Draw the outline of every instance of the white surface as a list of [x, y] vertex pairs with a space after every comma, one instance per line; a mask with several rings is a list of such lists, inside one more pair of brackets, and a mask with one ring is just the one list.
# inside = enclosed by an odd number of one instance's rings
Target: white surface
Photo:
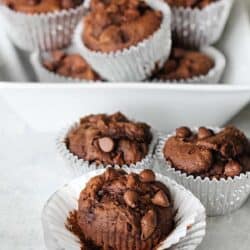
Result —
[[[0, 98], [0, 112], [1, 116], [0, 129], [0, 167], [1, 171], [0, 180], [0, 229], [1, 249], [6, 250], [45, 250], [43, 238], [41, 220], [41, 213], [44, 205], [49, 196], [53, 193], [61, 186], [69, 181], [72, 177], [68, 171], [60, 157], [56, 152], [54, 141], [57, 134], [49, 132], [44, 133], [36, 132], [29, 128]], [[208, 231], [204, 241], [197, 250], [249, 250], [250, 240], [249, 232], [250, 228], [249, 212], [250, 210], [250, 199], [245, 206], [235, 213], [229, 216], [208, 219]], [[237, 125], [246, 132], [250, 136], [250, 106], [231, 122]]]
[[[77, 210], [79, 197], [82, 190], [91, 177], [102, 174], [105, 170], [103, 169], [90, 172], [74, 180], [58, 190], [51, 196], [45, 206], [42, 216], [43, 228], [45, 235], [46, 246], [51, 250], [63, 250], [65, 247], [68, 250], [78, 250], [82, 247], [77, 237], [65, 228], [65, 223], [70, 212]], [[169, 188], [174, 204], [174, 210], [177, 211], [175, 218], [176, 224], [173, 231], [170, 234], [155, 250], [162, 250], [171, 248], [173, 250], [194, 250], [201, 242], [205, 234], [205, 229], [206, 225], [205, 218], [205, 209], [198, 199], [190, 192], [175, 182], [164, 176], [159, 174], [155, 176], [157, 180], [162, 182]], [[194, 232], [190, 232], [189, 227], [198, 229]], [[142, 170], [131, 170], [136, 173], [140, 173]], [[128, 168], [126, 172], [130, 173], [132, 171]]]

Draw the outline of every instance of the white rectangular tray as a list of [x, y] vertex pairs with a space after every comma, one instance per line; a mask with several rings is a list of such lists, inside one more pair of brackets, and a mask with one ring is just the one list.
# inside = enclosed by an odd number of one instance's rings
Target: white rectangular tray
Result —
[[[190, 125], [205, 124], [219, 126], [225, 123], [250, 101], [250, 79], [249, 75], [250, 61], [250, 27], [246, 2], [241, 0], [236, 1], [225, 32], [220, 42], [216, 46], [227, 56], [227, 67], [222, 82], [225, 84], [211, 85], [163, 84], [133, 83], [73, 84], [75, 85], [44, 83], [26, 83], [35, 79], [28, 62], [28, 55], [14, 48], [7, 38], [1, 25], [0, 30], [1, 37], [0, 42], [0, 79], [7, 82], [0, 83], [0, 93], [10, 106], [34, 128], [42, 131], [57, 130], [68, 123], [87, 113], [100, 112], [111, 112], [120, 110], [135, 118], [146, 121], [161, 130], [169, 130], [182, 124]], [[19, 81], [14, 83], [9, 81]]]

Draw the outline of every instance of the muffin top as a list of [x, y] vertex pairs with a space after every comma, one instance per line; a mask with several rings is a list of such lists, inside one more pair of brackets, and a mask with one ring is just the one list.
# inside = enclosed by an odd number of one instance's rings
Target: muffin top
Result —
[[206, 75], [214, 66], [214, 61], [210, 57], [203, 53], [198, 51], [187, 50], [180, 48], [173, 48], [171, 52], [170, 58], [166, 61], [162, 68], [155, 74], [154, 74], [153, 78], [165, 80], [183, 80], [192, 78], [196, 76]]
[[51, 52], [51, 58], [49, 59], [44, 59], [43, 62], [43, 66], [48, 70], [55, 73], [65, 77], [69, 77], [77, 79], [90, 80], [94, 81], [95, 80], [101, 80], [101, 79], [98, 75], [84, 59], [78, 54], [68, 54], [62, 51], [55, 51]]
[[218, 179], [238, 176], [243, 173], [250, 171], [250, 147], [249, 142], [245, 135], [238, 129], [232, 126], [229, 126], [217, 133], [210, 129], [204, 127], [200, 127], [197, 133], [192, 131], [187, 127], [183, 127], [176, 129], [176, 135], [171, 137], [165, 142], [164, 153], [166, 159], [171, 162], [174, 168], [190, 175], [199, 176], [203, 178], [208, 177], [211, 179], [215, 178]]
[[146, 123], [137, 123], [129, 120], [120, 112], [110, 115], [102, 114], [96, 115], [92, 115], [82, 118], [79, 125], [68, 134], [66, 141], [69, 150], [80, 158], [90, 162], [90, 163], [94, 162], [97, 164], [108, 164], [115, 165], [134, 164], [143, 159], [148, 153], [150, 143], [152, 139], [150, 128]]
[[210, 4], [218, 1], [220, 0], [164, 0], [171, 6], [178, 7], [182, 7], [186, 8], [190, 7], [191, 8], [198, 8], [202, 9], [208, 6]]
[[83, 0], [2, 0], [3, 4], [7, 5], [11, 9], [16, 11], [21, 12], [32, 14], [46, 13], [50, 12], [59, 11], [64, 9], [68, 9], [75, 8], [83, 3]]
[[84, 20], [83, 42], [90, 50], [105, 52], [112, 52], [126, 48], [127, 48], [140, 42], [147, 38], [155, 32], [160, 27], [162, 16], [160, 12], [152, 10], [144, 1], [138, 0], [108, 0], [104, 1], [96, 0], [91, 0], [91, 11]]
[[162, 183], [155, 180], [155, 173], [151, 170], [143, 170], [139, 175], [134, 173], [127, 174], [124, 170], [116, 170], [112, 168], [108, 168], [104, 174], [92, 178], [81, 193], [78, 204], [77, 219], [78, 224], [81, 229], [85, 239], [92, 241], [93, 245], [98, 246], [102, 249], [137, 250], [151, 250], [169, 235], [173, 229], [174, 223], [174, 214], [173, 203], [168, 188]]

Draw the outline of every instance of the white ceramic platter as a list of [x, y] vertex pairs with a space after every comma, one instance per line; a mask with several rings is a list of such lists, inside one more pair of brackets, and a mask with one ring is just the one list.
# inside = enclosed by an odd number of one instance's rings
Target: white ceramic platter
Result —
[[[45, 131], [57, 130], [69, 123], [76, 120], [83, 115], [96, 112], [111, 112], [120, 110], [137, 119], [148, 122], [157, 129], [168, 131], [177, 126], [185, 124], [190, 126], [202, 124], [216, 126], [220, 126], [225, 123], [250, 101], [250, 79], [249, 75], [250, 61], [249, 47], [250, 43], [250, 25], [245, 1], [236, 0], [230, 19], [223, 37], [217, 46], [227, 57], [227, 67], [223, 79], [224, 84], [215, 85], [159, 84], [140, 83], [98, 84], [62, 84], [42, 83], [26, 83], [35, 79], [30, 67], [27, 62], [27, 55], [16, 50], [9, 42], [1, 26], [0, 31], [1, 35], [0, 46], [0, 79], [5, 82], [0, 83], [0, 93], [13, 109], [36, 130]], [[20, 81], [15, 83], [9, 81]]]

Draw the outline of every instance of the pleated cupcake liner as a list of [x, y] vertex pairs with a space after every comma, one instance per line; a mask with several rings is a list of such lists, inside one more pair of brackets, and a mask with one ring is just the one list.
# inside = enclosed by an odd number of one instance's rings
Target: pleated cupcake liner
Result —
[[196, 84], [214, 84], [219, 83], [220, 80], [222, 76], [226, 66], [226, 59], [224, 55], [218, 50], [216, 48], [209, 46], [211, 47], [204, 47], [200, 49], [200, 51], [209, 56], [214, 62], [214, 67], [205, 75], [196, 76], [191, 78], [185, 79], [175, 80], [171, 80], [153, 79], [152, 82], [169, 83], [176, 83], [183, 84], [181, 83]]
[[21, 49], [31, 52], [37, 49], [45, 51], [59, 49], [69, 45], [71, 43], [75, 29], [77, 25], [85, 13], [85, 9], [82, 3], [81, 5], [73, 9], [59, 11], [41, 14], [28, 14], [19, 12], [12, 10], [6, 6], [2, 5], [0, 7], [0, 14], [4, 16], [6, 25], [6, 31], [8, 35], [14, 44]]
[[[40, 51], [36, 50], [38, 51], [33, 52], [30, 57], [30, 61], [36, 74], [37, 78], [39, 82], [60, 83], [102, 83], [101, 79], [99, 81], [79, 79], [78, 78], [68, 77], [50, 71], [43, 66], [43, 59], [50, 58], [50, 52]], [[67, 53], [78, 53], [77, 49], [73, 46], [61, 50]]]
[[171, 13], [169, 7], [162, 0], [145, 0], [146, 2], [151, 8], [162, 12], [163, 16], [162, 22], [158, 30], [157, 30], [148, 38], [138, 43], [138, 44], [122, 50], [108, 53], [98, 52], [91, 50], [85, 45], [82, 39], [82, 33], [84, 29], [84, 24], [82, 21], [77, 27], [74, 38], [74, 42], [79, 49], [79, 53], [84, 57], [97, 73], [105, 79], [115, 82], [115, 81], [124, 82], [145, 80], [150, 76], [157, 65], [161, 67], [168, 57], [171, 49]]
[[157, 170], [157, 165], [154, 164], [154, 151], [157, 144], [159, 134], [155, 130], [151, 130], [153, 137], [151, 142], [149, 148], [147, 155], [140, 161], [129, 165], [125, 164], [121, 166], [116, 164], [117, 165], [103, 164], [97, 164], [94, 162], [90, 162], [86, 160], [80, 158], [69, 150], [66, 144], [66, 139], [69, 133], [79, 126], [78, 121], [70, 127], [69, 128], [63, 129], [59, 135], [56, 140], [56, 146], [57, 150], [62, 157], [70, 168], [75, 176], [80, 176], [88, 172], [99, 169], [104, 169], [108, 167], [120, 168], [139, 169], [150, 169]]
[[[45, 242], [46, 245], [49, 250], [61, 249], [74, 250], [79, 250], [81, 246], [78, 238], [66, 229], [65, 225], [68, 216], [70, 212], [78, 209], [78, 201], [81, 191], [92, 177], [102, 174], [105, 170], [101, 170], [97, 170], [87, 173], [83, 176], [74, 180], [59, 190], [50, 197], [43, 210], [42, 216], [42, 220]], [[200, 244], [205, 235], [206, 227], [205, 210], [199, 200], [183, 187], [179, 185], [174, 181], [160, 174], [156, 174], [156, 179], [166, 185], [169, 189], [174, 203], [174, 207], [177, 212], [175, 218], [175, 228], [165, 240], [160, 243], [156, 250], [170, 249], [174, 250], [181, 249], [186, 249], [193, 250]], [[139, 173], [140, 170], [125, 169], [128, 173], [133, 172]]]
[[[215, 179], [211, 180], [208, 178], [195, 177], [182, 172], [176, 169], [172, 166], [171, 162], [166, 160], [163, 152], [164, 148], [166, 142], [170, 137], [175, 135], [175, 133], [167, 135], [161, 135], [159, 139], [158, 144], [156, 147], [155, 156], [160, 166], [160, 172], [165, 175], [173, 179], [178, 183], [182, 185], [193, 193], [202, 203], [205, 206], [207, 215], [210, 216], [219, 216], [223, 215], [228, 214], [240, 208], [245, 202], [248, 198], [250, 194], [250, 172], [240, 174], [240, 175], [233, 178], [229, 178], [227, 179], [223, 178], [219, 180]], [[222, 129], [210, 127], [216, 132], [218, 132]], [[197, 132], [199, 128], [194, 128], [192, 132]]]
[[198, 48], [204, 46], [213, 44], [219, 40], [223, 32], [229, 16], [234, 0], [219, 0], [210, 4], [206, 7], [202, 9], [195, 8], [195, 9], [190, 8], [178, 7], [172, 7], [172, 27], [173, 35], [176, 41], [181, 44], [187, 47], [193, 47]]

